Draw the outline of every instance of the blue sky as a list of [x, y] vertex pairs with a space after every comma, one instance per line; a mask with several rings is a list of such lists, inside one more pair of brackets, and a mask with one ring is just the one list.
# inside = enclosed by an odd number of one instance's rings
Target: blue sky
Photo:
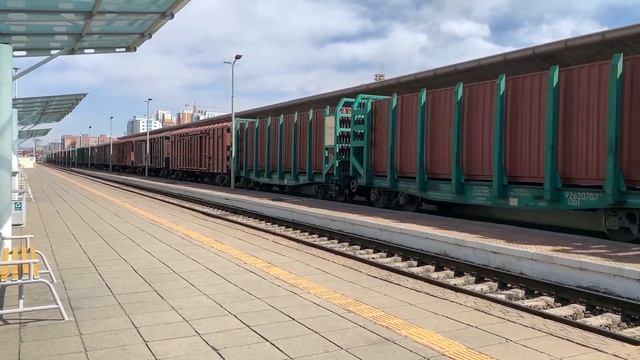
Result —
[[[242, 1], [192, 0], [189, 5], [135, 53], [124, 54], [71, 56], [57, 59], [19, 81], [19, 96], [32, 96], [84, 92], [90, 93], [76, 110], [61, 123], [56, 125], [44, 142], [59, 139], [60, 135], [86, 132], [89, 125], [93, 126], [92, 134], [108, 133], [108, 116], [115, 116], [114, 135], [122, 135], [126, 128], [126, 121], [134, 115], [142, 115], [146, 112], [145, 98], [152, 97], [151, 109], [169, 110], [175, 113], [194, 101], [213, 110], [230, 111], [230, 68], [222, 62], [241, 52], [245, 57], [236, 64], [236, 105], [240, 110], [372, 81], [373, 75], [383, 67], [387, 77], [391, 77], [559, 39], [635, 23], [640, 20], [639, 0], [563, 0], [526, 2], [517, 0], [445, 1], [392, 0], [348, 1], [246, 0]], [[17, 59], [16, 66], [23, 68], [40, 59]]]

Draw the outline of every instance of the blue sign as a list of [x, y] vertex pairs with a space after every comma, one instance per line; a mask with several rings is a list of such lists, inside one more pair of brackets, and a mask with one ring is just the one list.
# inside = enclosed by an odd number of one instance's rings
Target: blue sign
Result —
[[22, 202], [15, 202], [14, 205], [14, 210], [17, 211], [22, 211]]

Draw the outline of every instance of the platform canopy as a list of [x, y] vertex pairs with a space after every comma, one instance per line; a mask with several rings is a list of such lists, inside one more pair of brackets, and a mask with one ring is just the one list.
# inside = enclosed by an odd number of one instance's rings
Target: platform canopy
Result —
[[0, 43], [13, 45], [13, 53], [15, 57], [34, 56], [49, 56], [61, 51], [66, 54], [85, 54], [135, 51], [141, 44], [147, 40], [189, 2], [188, 0], [0, 0]]
[[60, 121], [73, 111], [80, 102], [87, 96], [85, 92], [80, 94], [73, 94], [50, 96], [19, 98], [13, 99], [13, 106], [18, 112], [18, 126], [21, 127], [33, 126], [50, 123], [55, 123]]
[[20, 130], [18, 133], [18, 138], [20, 142], [23, 142], [32, 138], [42, 137], [47, 135], [50, 131], [52, 129], [32, 129], [30, 130]]

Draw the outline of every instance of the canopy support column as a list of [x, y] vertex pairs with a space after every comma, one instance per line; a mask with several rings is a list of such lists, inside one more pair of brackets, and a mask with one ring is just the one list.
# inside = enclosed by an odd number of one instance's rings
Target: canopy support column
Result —
[[12, 167], [13, 145], [13, 128], [12, 91], [13, 50], [11, 45], [4, 44], [0, 44], [0, 235], [7, 237], [12, 235], [11, 220], [12, 190]]

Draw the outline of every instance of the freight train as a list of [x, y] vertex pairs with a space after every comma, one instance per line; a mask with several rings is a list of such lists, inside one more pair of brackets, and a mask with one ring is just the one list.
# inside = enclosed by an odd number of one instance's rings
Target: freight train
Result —
[[[236, 183], [245, 188], [262, 190], [311, 191], [321, 198], [345, 201], [362, 196], [376, 206], [414, 210], [427, 202], [442, 207], [458, 205], [496, 209], [526, 209], [559, 214], [586, 212], [599, 218], [606, 233], [614, 240], [633, 241], [640, 238], [640, 56], [626, 56], [618, 53], [608, 60], [569, 66], [552, 66], [546, 70], [514, 75], [500, 75], [491, 80], [463, 83], [413, 92], [382, 95], [358, 94], [321, 107], [239, 119], [237, 125]], [[231, 121], [227, 115], [198, 123], [155, 131], [150, 135], [149, 170], [150, 175], [227, 185], [230, 179]], [[116, 139], [111, 152], [109, 144], [64, 151], [48, 155], [47, 161], [62, 166], [85, 166], [141, 174], [145, 164], [146, 139], [143, 134]]]

